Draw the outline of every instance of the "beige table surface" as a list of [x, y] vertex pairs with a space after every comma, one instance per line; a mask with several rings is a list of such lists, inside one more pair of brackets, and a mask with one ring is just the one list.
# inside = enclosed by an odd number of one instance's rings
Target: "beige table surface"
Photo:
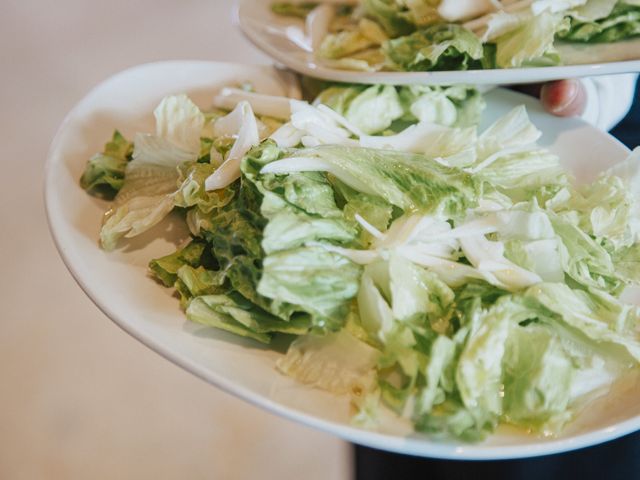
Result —
[[167, 59], [204, 59], [264, 63], [269, 61], [247, 44], [233, 23], [233, 2], [220, 0], [60, 1], [0, 0], [0, 256], [0, 479], [278, 479], [348, 479], [351, 470], [349, 446], [332, 437], [275, 417], [221, 392], [167, 362], [116, 327], [83, 294], [61, 263], [48, 232], [42, 199], [43, 165], [48, 146], [65, 113], [93, 86], [110, 75], [134, 64]]

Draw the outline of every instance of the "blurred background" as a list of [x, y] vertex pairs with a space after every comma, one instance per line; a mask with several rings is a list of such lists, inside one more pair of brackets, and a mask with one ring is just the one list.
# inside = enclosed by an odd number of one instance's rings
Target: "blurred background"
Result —
[[[206, 479], [322, 479], [343, 480], [354, 478], [352, 448], [341, 440], [275, 417], [215, 389], [156, 355], [112, 324], [83, 294], [60, 260], [48, 232], [42, 196], [43, 168], [48, 146], [65, 115], [93, 86], [116, 72], [140, 63], [173, 59], [204, 59], [253, 63], [270, 63], [242, 37], [235, 24], [232, 0], [152, 0], [98, 2], [75, 0], [48, 2], [32, 0], [0, 0], [0, 158], [3, 166], [0, 193], [0, 249], [2, 314], [0, 318], [0, 479]], [[637, 434], [603, 446], [566, 455], [521, 462], [465, 463], [418, 460], [359, 448], [354, 456], [359, 466], [358, 479], [417, 477], [454, 479], [482, 474], [496, 478], [602, 478], [598, 466], [608, 472], [607, 478], [640, 478], [640, 438]], [[636, 93], [636, 112], [613, 132], [630, 145], [640, 144], [640, 96]]]
[[84, 295], [61, 262], [48, 232], [42, 198], [43, 168], [48, 146], [66, 113], [96, 84], [118, 71], [140, 63], [172, 59], [205, 59], [254, 63], [269, 63], [241, 35], [233, 22], [232, 1], [220, 0], [58, 1], [6, 0], [0, 1], [0, 156], [2, 164], [0, 259], [2, 270], [0, 284], [0, 479], [210, 479], [331, 479], [350, 479], [350, 446], [335, 438], [275, 417], [217, 390], [161, 358], [116, 327]]

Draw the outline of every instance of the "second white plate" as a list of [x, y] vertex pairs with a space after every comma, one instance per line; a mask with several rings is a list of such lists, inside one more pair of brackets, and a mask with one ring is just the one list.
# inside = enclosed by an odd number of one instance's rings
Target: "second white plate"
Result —
[[296, 40], [303, 31], [304, 23], [298, 19], [276, 15], [271, 10], [272, 0], [239, 0], [238, 16], [240, 28], [253, 44], [277, 61], [293, 70], [302, 74], [333, 81], [353, 83], [380, 83], [398, 85], [413, 84], [436, 85], [468, 84], [479, 85], [503, 85], [544, 82], [554, 80], [610, 74], [628, 73], [640, 71], [640, 39], [608, 44], [564, 44], [559, 46], [560, 53], [566, 64], [561, 66], [528, 68], [461, 71], [415, 72], [359, 72], [330, 68], [314, 57], [313, 53], [306, 50]]

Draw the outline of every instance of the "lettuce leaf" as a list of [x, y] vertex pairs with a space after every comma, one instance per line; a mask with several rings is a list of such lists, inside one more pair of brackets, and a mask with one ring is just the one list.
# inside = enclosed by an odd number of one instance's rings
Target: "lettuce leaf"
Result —
[[614, 298], [602, 292], [592, 290], [588, 293], [580, 290], [573, 290], [564, 284], [539, 284], [526, 291], [525, 297], [534, 299], [555, 315], [555, 320], [559, 321], [577, 335], [606, 348], [618, 348], [613, 351], [619, 355], [623, 352], [627, 353], [626, 362], [638, 361], [640, 357], [640, 338], [637, 332], [640, 316], [639, 308], [623, 304]]
[[484, 53], [481, 41], [475, 34], [459, 25], [453, 24], [438, 24], [417, 31], [409, 35], [392, 39], [386, 42], [383, 46], [384, 53], [392, 64], [397, 70], [408, 71], [464, 70], [480, 68]]
[[569, 408], [571, 397], [571, 388], [575, 372], [572, 359], [565, 351], [556, 332], [547, 325], [535, 322], [525, 326], [513, 325], [506, 343], [506, 351], [504, 361], [504, 399], [503, 406], [505, 418], [510, 423], [539, 431], [555, 431], [572, 417]]
[[297, 338], [290, 346], [285, 356], [279, 359], [276, 363], [277, 368], [282, 372], [303, 383], [312, 386], [337, 394], [349, 394], [355, 397], [360, 397], [375, 388], [376, 380], [376, 369], [379, 352], [375, 349], [351, 335], [346, 329], [336, 333], [329, 333], [321, 336], [315, 335], [307, 335]]
[[178, 190], [179, 173], [177, 167], [184, 162], [195, 161], [199, 158], [201, 146], [200, 136], [205, 122], [204, 116], [198, 108], [187, 96], [183, 95], [165, 97], [153, 113], [156, 118], [156, 135], [137, 134], [134, 140], [133, 160], [126, 165], [124, 183], [115, 198], [111, 210], [106, 214], [100, 235], [101, 244], [107, 251], [115, 248], [119, 239], [123, 237], [131, 238], [151, 228], [162, 220], [174, 208], [174, 200]]
[[377, 85], [366, 88], [354, 87], [341, 88], [337, 87], [327, 90], [315, 100], [314, 104], [325, 104], [344, 116], [351, 123], [367, 134], [379, 133], [390, 127], [393, 122], [403, 116], [404, 111], [395, 87], [388, 85]]
[[408, 10], [402, 7], [400, 3], [396, 0], [363, 0], [362, 4], [365, 14], [380, 24], [391, 37], [395, 37], [401, 35], [405, 35], [412, 32], [415, 28]]
[[80, 184], [82, 188], [89, 191], [94, 190], [100, 187], [107, 187], [107, 195], [113, 195], [118, 192], [124, 183], [125, 172], [127, 164], [131, 159], [133, 148], [133, 144], [124, 138], [120, 132], [116, 130], [113, 134], [112, 138], [105, 146], [102, 153], [95, 154], [88, 162], [80, 180]]
[[488, 43], [494, 44], [496, 48], [495, 63], [498, 68], [511, 68], [525, 66], [535, 66], [554, 65], [561, 62], [553, 47], [556, 34], [568, 28], [568, 23], [562, 14], [557, 14], [546, 10], [537, 15], [527, 11], [522, 13], [512, 14], [501, 12], [494, 14], [489, 21], [483, 40]]
[[206, 243], [198, 240], [193, 240], [186, 245], [175, 252], [166, 256], [151, 260], [149, 267], [154, 276], [167, 287], [173, 286], [178, 278], [177, 274], [181, 267], [188, 265], [196, 268], [202, 264], [201, 259], [206, 247]]
[[262, 173], [288, 173], [298, 171], [326, 171], [356, 190], [369, 195], [380, 197], [391, 204], [408, 211], [441, 212], [454, 216], [462, 214], [473, 205], [477, 197], [474, 183], [470, 176], [458, 170], [447, 167], [418, 155], [388, 150], [388, 151], [366, 148], [323, 146], [315, 148], [297, 151], [295, 156], [271, 163], [263, 168]]
[[327, 35], [322, 41], [317, 52], [318, 56], [323, 59], [341, 59], [376, 47], [380, 47], [388, 38], [383, 29], [376, 23], [365, 18], [359, 20], [358, 24], [355, 28], [338, 32]]
[[238, 294], [230, 293], [226, 295], [206, 295], [196, 297], [189, 302], [186, 313], [188, 319], [194, 322], [228, 331], [235, 334], [251, 338], [263, 343], [269, 343], [271, 339], [271, 333], [277, 332], [301, 335], [308, 331], [308, 325], [305, 318], [296, 318], [287, 322], [283, 321], [256, 307], [256, 305], [248, 301]]
[[[586, 12], [578, 12], [571, 20], [570, 28], [565, 32], [561, 32], [559, 36], [563, 40], [572, 42], [599, 43], [615, 42], [635, 37], [640, 36], [640, 5], [629, 2], [621, 1], [616, 2], [607, 2], [616, 6], [605, 17], [586, 19], [582, 15]], [[605, 5], [603, 11], [604, 13], [610, 5]]]
[[344, 257], [327, 251], [319, 247], [309, 247], [277, 252], [264, 258], [262, 273], [257, 289], [260, 294], [271, 299], [277, 304], [286, 303], [300, 306], [314, 317], [314, 325], [322, 329], [336, 330], [342, 326], [349, 308], [348, 302], [357, 295], [361, 268]]
[[312, 10], [318, 6], [318, 2], [276, 2], [271, 5], [271, 10], [278, 15], [296, 17], [304, 19]]
[[463, 86], [452, 87], [424, 86], [407, 86], [397, 87], [378, 85], [369, 87], [352, 85], [354, 86], [332, 86], [323, 91], [314, 101], [314, 105], [322, 104], [326, 105], [345, 117], [350, 123], [356, 126], [365, 134], [386, 134], [388, 130], [397, 132], [417, 121], [432, 123], [445, 126], [467, 127], [476, 125], [485, 106], [482, 96], [474, 88]]

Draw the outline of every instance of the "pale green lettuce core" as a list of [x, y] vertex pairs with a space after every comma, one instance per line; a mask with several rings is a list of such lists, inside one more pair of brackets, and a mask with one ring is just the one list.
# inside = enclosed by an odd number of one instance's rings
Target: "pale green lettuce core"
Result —
[[369, 429], [382, 423], [389, 410], [406, 419], [417, 431], [439, 438], [481, 441], [503, 422], [546, 436], [559, 432], [592, 399], [635, 368], [640, 360], [640, 310], [619, 300], [624, 288], [640, 283], [640, 163], [638, 150], [589, 185], [575, 186], [557, 156], [536, 144], [541, 134], [522, 107], [515, 108], [482, 132], [477, 126], [483, 102], [477, 91], [468, 87], [415, 87], [330, 85], [311, 103], [236, 89], [217, 95], [215, 103], [226, 108], [204, 113], [184, 95], [165, 98], [156, 111], [157, 133], [136, 135], [132, 144], [116, 133], [103, 152], [90, 160], [81, 184], [88, 189], [118, 191], [100, 235], [105, 250], [115, 247], [119, 239], [145, 232], [172, 210], [188, 227], [192, 238], [173, 253], [151, 260], [148, 268], [162, 285], [175, 288], [188, 320], [245, 338], [241, 342], [290, 345], [276, 368], [299, 382], [349, 398], [356, 412], [354, 422]]

